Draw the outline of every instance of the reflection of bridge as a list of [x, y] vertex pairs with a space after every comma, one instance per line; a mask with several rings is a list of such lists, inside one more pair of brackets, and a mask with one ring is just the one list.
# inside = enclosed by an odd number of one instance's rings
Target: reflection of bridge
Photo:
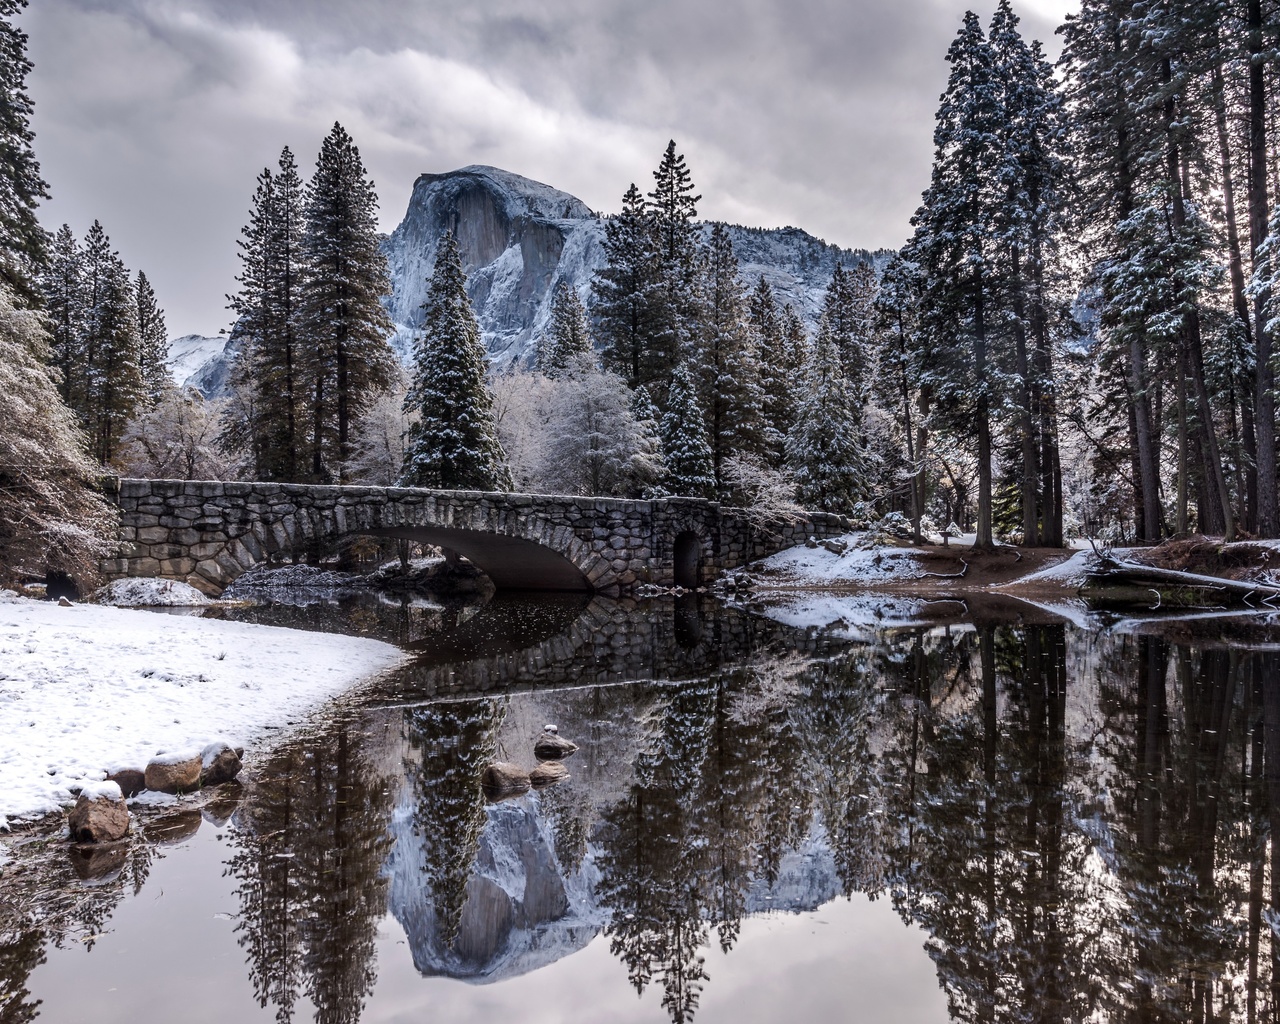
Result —
[[361, 535], [402, 539], [435, 545], [469, 558], [501, 588], [622, 592], [639, 583], [697, 585], [719, 570], [733, 568], [797, 543], [810, 535], [829, 537], [849, 528], [843, 518], [815, 512], [807, 520], [763, 532], [736, 509], [697, 499], [672, 498], [649, 501], [392, 488], [145, 480], [122, 480], [114, 496], [122, 512], [119, 556], [103, 565], [109, 577], [150, 576], [184, 580], [215, 596], [246, 570], [268, 559], [333, 552], [342, 538]]
[[642, 601], [597, 597], [586, 602], [569, 597], [532, 602], [515, 595], [508, 599], [498, 596], [457, 629], [407, 645], [417, 657], [365, 694], [372, 703], [398, 706], [461, 697], [488, 696], [515, 692], [654, 681], [681, 682], [702, 679], [738, 667], [773, 661], [779, 652], [798, 651], [810, 657], [826, 657], [847, 647], [843, 641], [693, 596]]

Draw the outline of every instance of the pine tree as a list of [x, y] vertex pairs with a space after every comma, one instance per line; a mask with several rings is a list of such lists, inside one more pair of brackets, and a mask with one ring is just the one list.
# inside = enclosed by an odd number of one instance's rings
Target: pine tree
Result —
[[72, 390], [73, 405], [90, 437], [90, 452], [105, 465], [110, 463], [126, 425], [144, 396], [139, 356], [138, 306], [130, 275], [99, 222], [95, 221], [85, 239], [83, 251], [85, 313], [80, 353], [81, 368]]
[[805, 374], [805, 392], [799, 406], [796, 423], [787, 439], [787, 454], [795, 476], [799, 501], [805, 507], [823, 512], [849, 513], [856, 502], [865, 498], [866, 461], [857, 418], [851, 403], [839, 348], [829, 323], [824, 316], [821, 322]]
[[946, 56], [952, 72], [939, 108], [935, 133], [935, 159], [929, 188], [913, 221], [916, 231], [908, 246], [908, 257], [920, 266], [928, 299], [922, 311], [922, 365], [940, 411], [960, 432], [975, 436], [979, 483], [976, 548], [993, 547], [991, 409], [1001, 401], [991, 351], [990, 322], [995, 315], [992, 225], [996, 223], [1000, 198], [996, 190], [1000, 112], [993, 72], [993, 56], [976, 15], [970, 12]]
[[585, 310], [576, 291], [562, 280], [556, 287], [545, 333], [539, 338], [537, 360], [538, 370], [549, 376], [562, 375], [584, 357], [593, 357], [593, 346]]
[[675, 366], [693, 347], [699, 322], [704, 312], [700, 290], [701, 248], [694, 220], [701, 195], [693, 195], [694, 186], [683, 155], [676, 154], [675, 143], [671, 140], [654, 174], [655, 190], [648, 194], [648, 208], [656, 231], [660, 306], [660, 331], [652, 345], [654, 368], [660, 378], [666, 379], [674, 370]]
[[680, 364], [672, 379], [667, 411], [662, 422], [663, 457], [666, 468], [665, 487], [673, 495], [688, 497], [711, 498], [716, 490], [712, 452], [706, 433], [704, 416], [698, 399], [696, 382], [688, 364]]
[[309, 380], [312, 427], [312, 475], [316, 480], [342, 479], [346, 461], [350, 458], [353, 421], [396, 379], [397, 362], [387, 339], [393, 326], [380, 300], [390, 291], [386, 261], [378, 242], [376, 221], [377, 197], [353, 140], [337, 123], [322, 145], [315, 172], [306, 190], [305, 221], [301, 249], [305, 266], [302, 295], [300, 335], [305, 339], [304, 361]]
[[54, 236], [47, 265], [42, 276], [42, 289], [45, 309], [50, 323], [52, 360], [60, 372], [59, 391], [65, 404], [72, 405], [74, 389], [82, 389], [83, 357], [82, 349], [85, 305], [82, 254], [78, 243], [69, 225], [64, 224]]
[[154, 291], [144, 272], [138, 271], [135, 289], [136, 296], [139, 343], [138, 357], [143, 388], [144, 400], [148, 406], [154, 406], [172, 385], [167, 365], [168, 342], [164, 311], [158, 306]]
[[283, 149], [276, 174], [265, 168], [258, 178], [249, 223], [242, 229], [240, 289], [229, 301], [238, 318], [232, 332], [242, 345], [231, 375], [233, 390], [240, 396], [239, 409], [253, 414], [228, 418], [220, 443], [228, 450], [253, 452], [255, 479], [294, 482], [308, 478], [305, 454], [309, 437], [302, 349], [298, 337], [303, 269], [301, 249], [303, 217], [303, 188], [291, 150]]
[[917, 543], [922, 537], [921, 522], [928, 500], [928, 477], [925, 471], [928, 437], [929, 392], [923, 382], [919, 328], [920, 282], [918, 269], [896, 253], [885, 269], [875, 305], [878, 356], [872, 390], [879, 404], [890, 413], [900, 430], [910, 473], [910, 514]]
[[0, 179], [5, 185], [0, 192], [0, 275], [9, 286], [17, 301], [25, 305], [38, 305], [41, 299], [39, 276], [47, 257], [49, 238], [37, 219], [36, 211], [40, 201], [49, 197], [32, 146], [34, 135], [30, 125], [34, 106], [26, 89], [26, 79], [33, 67], [26, 54], [27, 35], [15, 26], [14, 19], [26, 6], [26, 0], [0, 0]]
[[872, 307], [878, 285], [873, 266], [865, 262], [857, 264], [851, 271], [846, 271], [838, 261], [824, 299], [823, 310], [844, 363], [845, 375], [855, 398], [860, 397], [864, 399], [871, 357]]
[[632, 388], [658, 383], [665, 388], [667, 323], [664, 317], [656, 232], [639, 189], [633, 183], [623, 196], [622, 212], [605, 223], [604, 264], [593, 281], [593, 311], [597, 335], [603, 344], [602, 358], [605, 366], [624, 377]]
[[1057, 546], [1062, 542], [1063, 507], [1057, 438], [1057, 416], [1053, 380], [1052, 325], [1066, 315], [1061, 302], [1053, 297], [1055, 285], [1062, 275], [1059, 236], [1064, 227], [1069, 173], [1064, 153], [1067, 131], [1060, 97], [1050, 68], [1036, 45], [1028, 46], [1018, 32], [1018, 20], [1006, 0], [1001, 0], [992, 22], [990, 40], [1002, 116], [998, 173], [1001, 193], [996, 229], [1000, 278], [1005, 282], [1004, 347], [1013, 351], [1018, 414], [1016, 429], [1020, 465], [1019, 482], [1024, 543]]
[[713, 474], [717, 495], [726, 496], [729, 488], [725, 473], [725, 461], [733, 455], [762, 455], [765, 448], [765, 424], [761, 415], [764, 399], [760, 381], [761, 371], [756, 340], [748, 325], [745, 294], [738, 277], [739, 266], [727, 231], [722, 224], [714, 225], [703, 265], [704, 314], [695, 337], [696, 348], [693, 365], [698, 384], [700, 403], [706, 414], [707, 435], [712, 451]]
[[485, 355], [478, 323], [466, 292], [460, 253], [453, 234], [446, 232], [439, 244], [424, 309], [423, 330], [416, 343], [413, 377], [405, 402], [405, 412], [417, 412], [420, 419], [411, 426], [402, 477], [403, 486], [490, 491], [511, 489], [510, 475], [494, 423], [491, 394], [487, 385]]
[[794, 420], [795, 403], [794, 398], [795, 380], [788, 367], [783, 319], [768, 281], [761, 275], [748, 300], [747, 321], [754, 335], [759, 356], [761, 403], [761, 416], [763, 424], [764, 455], [771, 468], [780, 468], [785, 462], [785, 438]]

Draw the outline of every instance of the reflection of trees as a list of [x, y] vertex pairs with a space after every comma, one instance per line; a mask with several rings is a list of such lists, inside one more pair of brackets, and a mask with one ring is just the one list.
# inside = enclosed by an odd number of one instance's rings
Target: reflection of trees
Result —
[[486, 818], [481, 778], [484, 767], [495, 759], [497, 735], [506, 706], [502, 702], [486, 699], [438, 703], [406, 712], [406, 727], [411, 746], [420, 753], [421, 763], [415, 768], [414, 787], [415, 797], [414, 830], [423, 840], [424, 868], [443, 942], [451, 947], [457, 936], [467, 896], [466, 885], [472, 872]]
[[388, 826], [393, 797], [392, 783], [363, 745], [368, 739], [355, 723], [338, 723], [323, 735], [307, 737], [277, 752], [262, 772], [256, 791], [236, 819], [235, 851], [227, 867], [239, 879], [240, 943], [247, 952], [251, 978], [261, 1006], [275, 1005], [277, 1021], [291, 1021], [298, 996], [305, 993], [315, 1008], [315, 1020], [329, 1024], [355, 1024], [373, 986], [376, 927], [385, 910], [385, 882], [381, 869], [389, 847]]
[[633, 985], [640, 991], [655, 980], [663, 987], [663, 1004], [674, 1022], [691, 1020], [707, 977], [701, 952], [714, 928], [721, 948], [728, 951], [736, 941], [756, 869], [775, 878], [782, 850], [778, 838], [798, 835], [807, 802], [800, 794], [800, 760], [796, 755], [796, 737], [785, 716], [785, 705], [765, 691], [773, 682], [752, 668], [723, 673], [707, 682], [673, 688], [659, 711], [649, 747], [635, 760], [635, 779], [626, 798], [606, 811], [597, 838], [601, 875], [596, 895], [611, 912], [611, 950], [624, 961]]
[[32, 1000], [26, 985], [31, 972], [45, 961], [44, 948], [45, 934], [38, 928], [8, 935], [0, 934], [0, 1020], [7, 1024], [28, 1024], [38, 1016], [40, 1000]]
[[892, 804], [900, 835], [891, 870], [895, 901], [904, 915], [930, 931], [928, 946], [957, 1021], [1084, 1020], [1090, 1013], [1088, 929], [1080, 916], [1086, 893], [1082, 871], [1088, 847], [1082, 835], [1069, 833], [1064, 788], [1069, 754], [1065, 736], [1066, 640], [1062, 627], [1028, 627], [1019, 631], [980, 626], [976, 634], [961, 634], [954, 643], [916, 639], [908, 656], [897, 661], [898, 686], [913, 708], [898, 724], [899, 742], [890, 759], [901, 763]]

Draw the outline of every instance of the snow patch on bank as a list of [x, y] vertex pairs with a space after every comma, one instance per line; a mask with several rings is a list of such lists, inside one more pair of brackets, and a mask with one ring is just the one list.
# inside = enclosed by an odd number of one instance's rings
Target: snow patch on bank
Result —
[[92, 599], [97, 604], [125, 608], [148, 607], [197, 607], [212, 603], [208, 597], [191, 585], [180, 581], [152, 578], [129, 578], [115, 580], [94, 593]]
[[762, 614], [785, 625], [805, 629], [817, 627], [827, 634], [844, 639], [865, 640], [872, 638], [878, 631], [918, 623], [929, 605], [960, 603], [876, 594], [832, 594], [798, 592], [784, 596], [771, 594]]
[[198, 755], [211, 739], [226, 735], [250, 745], [268, 730], [289, 725], [363, 679], [395, 666], [404, 658], [398, 648], [373, 640], [209, 619], [167, 616], [96, 606], [61, 607], [53, 603], [0, 597], [0, 829], [12, 818], [35, 817], [69, 804], [84, 783], [101, 781], [109, 767], [143, 767], [158, 751], [188, 749]]
[[790, 586], [824, 586], [840, 584], [866, 586], [898, 582], [915, 577], [920, 570], [917, 552], [912, 549], [872, 545], [867, 533], [850, 533], [836, 539], [849, 546], [841, 555], [820, 545], [815, 548], [799, 546], [788, 549], [756, 563], [756, 569], [762, 572], [769, 582]]

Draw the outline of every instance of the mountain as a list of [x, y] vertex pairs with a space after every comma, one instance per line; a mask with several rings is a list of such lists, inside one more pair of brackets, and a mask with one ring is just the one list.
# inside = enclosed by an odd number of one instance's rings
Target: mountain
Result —
[[194, 387], [205, 394], [220, 393], [225, 387], [230, 361], [227, 351], [229, 340], [227, 335], [209, 337], [196, 334], [190, 334], [169, 341], [167, 364], [173, 382], [181, 388]]
[[[513, 173], [475, 164], [446, 174], [425, 174], [417, 178], [405, 217], [384, 243], [394, 290], [387, 307], [397, 325], [395, 345], [406, 356], [413, 333], [422, 323], [421, 309], [439, 238], [445, 230], [454, 231], [460, 245], [471, 297], [491, 360], [499, 366], [528, 357], [549, 316], [552, 294], [561, 280], [570, 284], [590, 309], [592, 278], [604, 262], [605, 220], [572, 195]], [[782, 303], [790, 302], [810, 325], [816, 324], [825, 291], [837, 261], [848, 267], [869, 260], [880, 269], [890, 254], [839, 248], [794, 227], [766, 229], [726, 224], [740, 263], [742, 280], [750, 286], [763, 274]], [[701, 225], [705, 237], [710, 234], [712, 221]]]
[[[569, 193], [498, 168], [474, 165], [442, 174], [423, 174], [416, 180], [403, 221], [383, 242], [393, 290], [385, 303], [396, 326], [391, 342], [406, 364], [410, 359], [413, 335], [422, 323], [422, 309], [439, 239], [446, 229], [455, 233], [461, 250], [469, 294], [476, 311], [490, 359], [499, 368], [528, 357], [547, 321], [554, 289], [562, 280], [570, 284], [590, 309], [592, 278], [604, 262], [605, 219]], [[791, 303], [811, 327], [817, 322], [825, 290], [838, 261], [849, 267], [868, 260], [881, 270], [890, 253], [838, 248], [796, 227], [769, 229], [727, 225], [747, 286], [764, 275], [781, 303]], [[224, 340], [186, 336], [171, 343], [170, 362], [175, 379], [199, 388], [207, 395], [223, 394], [232, 350]], [[701, 224], [704, 236], [710, 235], [712, 222]]]

